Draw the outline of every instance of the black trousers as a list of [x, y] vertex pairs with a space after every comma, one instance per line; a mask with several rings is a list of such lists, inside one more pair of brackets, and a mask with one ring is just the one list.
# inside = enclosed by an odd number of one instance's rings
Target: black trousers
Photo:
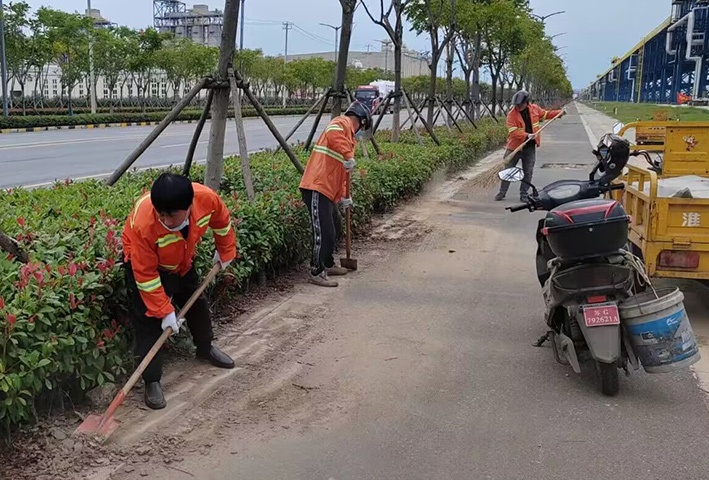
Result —
[[[124, 263], [130, 314], [135, 333], [134, 353], [138, 362], [142, 360], [162, 334], [161, 318], [150, 317], [146, 315], [147, 309], [139, 293], [133, 273], [130, 262]], [[213, 338], [211, 317], [208, 302], [202, 294], [186, 314], [186, 322], [198, 351], [206, 353], [209, 349]], [[160, 271], [161, 282], [166, 293], [178, 308], [184, 305], [201, 283], [194, 267], [184, 276]], [[142, 375], [143, 379], [146, 383], [160, 381], [162, 374], [163, 364], [162, 355], [159, 351], [156, 356], [150, 363]]]
[[333, 267], [335, 263], [333, 255], [336, 247], [339, 217], [335, 203], [324, 195], [316, 191], [305, 189], [301, 189], [302, 197], [310, 213], [313, 232], [313, 250], [311, 264], [313, 276], [321, 273], [324, 269]]
[[[511, 168], [517, 166], [520, 161], [522, 162], [522, 167], [524, 174], [524, 181], [520, 183], [520, 196], [527, 196], [529, 188], [529, 185], [532, 181], [536, 157], [536, 147], [524, 148], [511, 159], [506, 166], [506, 168]], [[500, 193], [506, 194], [511, 183], [503, 180], [500, 187]], [[506, 150], [504, 155], [506, 156], [510, 154], [512, 150]]]

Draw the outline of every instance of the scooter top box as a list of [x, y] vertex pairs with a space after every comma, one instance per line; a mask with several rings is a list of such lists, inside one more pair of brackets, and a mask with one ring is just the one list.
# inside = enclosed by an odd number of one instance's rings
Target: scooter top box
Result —
[[543, 232], [547, 237], [550, 246], [555, 255], [561, 258], [573, 258], [608, 254], [623, 248], [627, 242], [629, 217], [621, 204], [613, 200], [597, 199], [589, 199], [571, 202], [560, 206], [548, 212], [545, 221]]

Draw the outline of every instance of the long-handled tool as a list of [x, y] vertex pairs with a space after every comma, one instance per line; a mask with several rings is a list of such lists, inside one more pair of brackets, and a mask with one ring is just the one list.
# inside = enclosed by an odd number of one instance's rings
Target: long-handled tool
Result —
[[[357, 259], [351, 258], [351, 206], [346, 206], [346, 257], [340, 259], [340, 265], [349, 270], [357, 270]], [[351, 180], [352, 172], [347, 172], [346, 194], [347, 198], [351, 198]]]
[[[141, 375], [158, 352], [167, 339], [173, 332], [172, 328], [168, 326], [141, 362], [133, 374], [116, 396], [106, 411], [103, 415], [92, 414], [88, 416], [76, 430], [75, 433], [90, 434], [97, 434], [107, 438], [118, 428], [120, 424], [114, 417], [115, 411], [121, 406], [124, 401], [126, 396], [137, 382]], [[196, 301], [221, 268], [218, 262], [210, 271], [200, 286], [192, 295], [182, 308], [177, 316], [178, 319], [183, 319], [186, 314]]]
[[544, 123], [538, 131], [533, 136], [528, 138], [514, 150], [503, 158], [503, 160], [485, 172], [473, 179], [470, 183], [471, 186], [476, 189], [487, 189], [491, 188], [499, 183], [498, 173], [506, 168], [509, 161], [513, 159], [524, 147], [528, 143], [532, 141], [536, 141], [536, 137], [545, 129], [561, 117], [560, 115]]

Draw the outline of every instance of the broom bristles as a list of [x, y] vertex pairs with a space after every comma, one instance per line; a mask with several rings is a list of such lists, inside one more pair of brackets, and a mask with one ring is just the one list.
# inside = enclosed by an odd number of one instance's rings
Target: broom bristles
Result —
[[498, 175], [501, 171], [505, 169], [508, 163], [507, 158], [471, 180], [469, 184], [474, 190], [483, 191], [491, 190], [500, 184], [500, 179]]

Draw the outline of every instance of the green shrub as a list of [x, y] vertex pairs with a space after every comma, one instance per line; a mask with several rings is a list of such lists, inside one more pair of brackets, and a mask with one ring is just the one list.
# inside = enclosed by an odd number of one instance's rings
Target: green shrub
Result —
[[[135, 201], [160, 172], [130, 173], [111, 188], [98, 181], [56, 183], [52, 188], [29, 190], [18, 189], [0, 192], [0, 229], [17, 239], [31, 257], [29, 265], [21, 265], [7, 254], [0, 254], [0, 418], [7, 428], [29, 420], [35, 415], [35, 405], [55, 392], [84, 391], [108, 381], [115, 381], [132, 368], [125, 308], [126, 301], [119, 242], [123, 222]], [[253, 201], [246, 200], [239, 158], [226, 159], [221, 195], [232, 213], [238, 236], [238, 246], [241, 258], [230, 266], [230, 275], [222, 275], [222, 282], [235, 279], [237, 287], [243, 286], [262, 269], [275, 271], [298, 264], [309, 256], [311, 235], [308, 215], [298, 189], [300, 177], [284, 153], [274, 155], [266, 152], [251, 156], [252, 172], [257, 193]], [[357, 232], [364, 231], [372, 214], [390, 209], [403, 199], [420, 193], [436, 170], [446, 165], [456, 169], [468, 165], [488, 150], [501, 144], [506, 134], [505, 127], [485, 122], [476, 130], [468, 130], [462, 135], [439, 130], [442, 147], [420, 146], [406, 134], [399, 145], [382, 143], [383, 155], [359, 160], [353, 177], [354, 225]], [[213, 243], [208, 235], [197, 251], [196, 266], [202, 272], [212, 263]], [[193, 168], [192, 178], [203, 179], [204, 166]], [[303, 162], [307, 162], [307, 154], [297, 147], [296, 152]]]
[[[101, 124], [122, 123], [159, 122], [165, 118], [168, 112], [149, 112], [147, 113], [119, 113], [79, 114], [71, 116], [63, 115], [33, 116], [18, 116], [0, 117], [0, 129], [7, 129], [62, 126], [94, 125]], [[285, 109], [281, 108], [264, 108], [270, 116], [285, 115], [304, 115], [307, 111], [308, 107], [290, 107]], [[201, 115], [201, 110], [185, 110], [178, 116], [177, 120], [198, 120]], [[245, 107], [242, 112], [244, 117], [253, 117], [257, 116], [256, 110], [250, 107]]]

